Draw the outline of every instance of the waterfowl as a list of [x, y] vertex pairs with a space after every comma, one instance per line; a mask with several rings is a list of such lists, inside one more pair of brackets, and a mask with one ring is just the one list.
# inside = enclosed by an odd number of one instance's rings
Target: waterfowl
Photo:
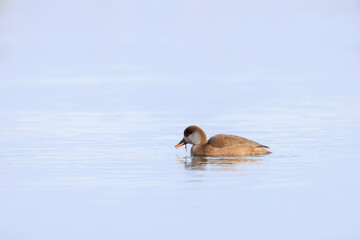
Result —
[[223, 156], [229, 157], [248, 156], [263, 155], [271, 153], [271, 152], [267, 150], [268, 147], [257, 142], [241, 137], [233, 135], [221, 134], [216, 135], [207, 140], [207, 137], [205, 133], [199, 126], [191, 125], [184, 130], [184, 138], [174, 147], [178, 148], [184, 145], [189, 144], [193, 145], [191, 149], [191, 155], [196, 156], [207, 156], [212, 157]]

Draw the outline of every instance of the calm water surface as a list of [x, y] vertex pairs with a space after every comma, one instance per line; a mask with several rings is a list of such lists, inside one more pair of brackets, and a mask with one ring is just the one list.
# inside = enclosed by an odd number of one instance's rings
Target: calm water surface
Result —
[[[292, 1], [200, 1], [196, 0], [152, 1], [127, 0], [117, 1], [84, 1], [7, 0], [0, 3], [0, 240], [203, 239], [360, 240], [360, 163], [359, 158], [360, 134], [360, 56], [359, 52], [360, 20], [357, 1], [296, 0]], [[270, 146], [273, 155], [243, 158], [191, 158], [184, 148], [173, 148], [182, 138], [183, 131], [190, 123], [202, 127], [209, 137], [219, 133], [240, 135]]]
[[330, 106], [299, 106], [296, 112], [290, 108], [276, 109], [234, 109], [231, 113], [202, 120], [197, 124], [203, 127], [209, 136], [220, 132], [237, 134], [251, 138], [270, 146], [274, 154], [258, 157], [218, 159], [214, 158], [191, 158], [184, 148], [176, 150], [173, 146], [181, 139], [183, 129], [191, 118], [176, 119], [176, 114], [171, 112], [9, 112], [1, 114], [1, 168], [0, 181], [1, 201], [1, 239], [140, 239], [150, 237], [163, 239], [230, 238], [266, 239], [270, 236], [279, 239], [356, 239], [360, 236], [357, 227], [360, 211], [358, 204], [360, 198], [359, 175], [360, 165], [356, 151], [359, 142], [358, 135], [359, 123], [354, 114], [342, 115], [334, 114]]

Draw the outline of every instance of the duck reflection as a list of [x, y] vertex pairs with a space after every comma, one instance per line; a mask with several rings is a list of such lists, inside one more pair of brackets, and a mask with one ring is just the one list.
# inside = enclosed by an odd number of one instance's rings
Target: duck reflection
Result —
[[185, 157], [177, 157], [177, 162], [184, 164], [185, 170], [196, 171], [206, 171], [210, 170], [215, 171], [236, 171], [241, 170], [238, 165], [253, 164], [260, 164], [264, 159], [257, 157], [252, 158], [244, 157], [233, 158], [229, 157], [211, 157], [191, 156], [187, 156]]

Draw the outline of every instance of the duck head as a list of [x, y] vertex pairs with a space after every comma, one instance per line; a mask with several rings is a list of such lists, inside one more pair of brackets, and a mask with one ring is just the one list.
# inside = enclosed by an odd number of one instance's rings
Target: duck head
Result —
[[193, 144], [191, 145], [205, 144], [207, 141], [207, 137], [205, 133], [200, 127], [193, 125], [191, 125], [184, 130], [184, 138], [174, 147], [178, 148], [185, 144]]

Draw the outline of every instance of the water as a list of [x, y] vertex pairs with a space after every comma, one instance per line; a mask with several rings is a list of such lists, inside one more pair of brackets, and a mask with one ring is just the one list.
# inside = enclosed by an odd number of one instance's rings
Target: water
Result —
[[[258, 239], [275, 236], [281, 239], [292, 238], [339, 238], [356, 239], [358, 235], [356, 227], [359, 214], [359, 163], [354, 149], [359, 145], [357, 116], [352, 121], [343, 115], [337, 117], [326, 107], [320, 115], [317, 108], [307, 107], [289, 114], [288, 109], [271, 110], [271, 116], [265, 120], [260, 117], [270, 114], [267, 110], [239, 110], [242, 114], [221, 115], [221, 119], [206, 119], [201, 125], [208, 133], [227, 132], [247, 136], [269, 145], [274, 153], [266, 156], [234, 159], [191, 159], [184, 149], [175, 150], [173, 146], [182, 136], [183, 121], [176, 120], [173, 113], [115, 112], [106, 113], [92, 112], [62, 112], [58, 113], [40, 112], [7, 113], [2, 115], [1, 160], [1, 232], [4, 239], [76, 239], [81, 238], [102, 239], [158, 237], [175, 239], [204, 237], [209, 238], [247, 236]], [[290, 121], [303, 116], [317, 115], [310, 121]]]
[[[178, 2], [97, 2], [28, 3], [24, 1], [0, 1], [2, 43], [0, 87], [0, 239], [8, 240], [77, 239], [336, 239], [359, 239], [360, 164], [357, 152], [360, 142], [359, 51], [359, 14], [353, 10], [355, 3], [295, 2], [290, 5], [275, 1], [271, 6], [265, 3], [228, 2], [224, 3]], [[183, 130], [192, 123], [203, 128], [208, 137], [220, 133], [234, 134], [255, 140], [270, 147], [272, 154], [264, 156], [220, 159], [190, 157], [183, 147], [175, 150], [174, 146], [182, 139]], [[311, 36], [309, 41], [298, 36]]]

